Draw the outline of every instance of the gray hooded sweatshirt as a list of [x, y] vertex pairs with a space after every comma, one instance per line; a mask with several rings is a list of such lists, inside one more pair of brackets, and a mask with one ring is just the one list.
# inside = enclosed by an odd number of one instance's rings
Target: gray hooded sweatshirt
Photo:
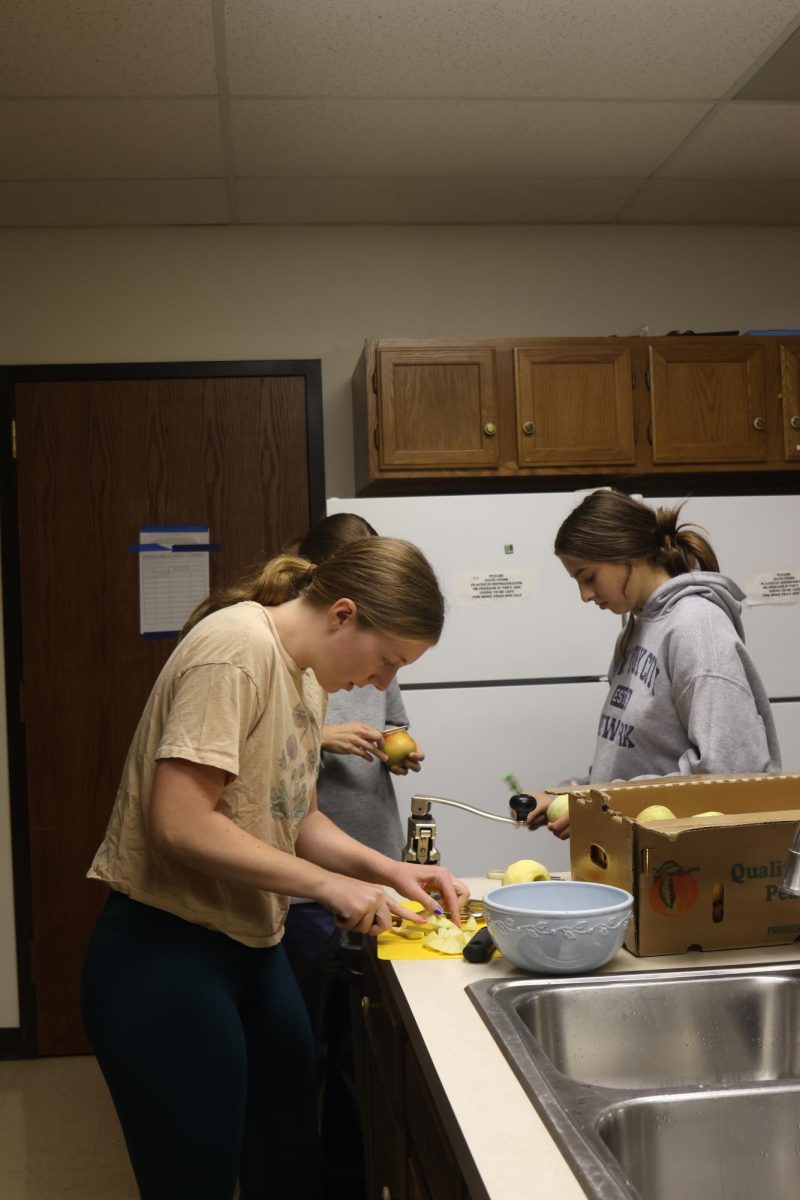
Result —
[[[367, 846], [395, 859], [401, 859], [404, 845], [404, 833], [390, 770], [376, 757], [370, 762], [357, 756], [325, 752], [322, 757], [322, 767], [317, 782], [319, 809], [352, 837]], [[395, 678], [384, 693], [370, 685], [330, 694], [325, 721], [326, 725], [363, 721], [381, 730], [389, 726], [408, 724], [408, 719], [399, 686]]]
[[717, 572], [690, 572], [676, 577], [659, 586], [635, 615], [635, 628], [622, 663], [617, 663], [621, 634], [610, 673], [610, 688], [600, 719], [590, 781], [605, 782], [679, 774], [778, 772], [782, 768], [775, 726], [765, 688], [746, 649], [740, 615], [744, 594], [734, 582]]

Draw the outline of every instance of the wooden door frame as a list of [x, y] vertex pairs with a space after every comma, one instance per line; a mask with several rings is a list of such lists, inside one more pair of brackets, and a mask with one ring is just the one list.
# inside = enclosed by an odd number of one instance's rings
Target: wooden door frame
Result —
[[27, 793], [27, 759], [21, 697], [23, 673], [17, 487], [15, 449], [13, 442], [16, 384], [67, 381], [109, 381], [188, 378], [302, 377], [305, 381], [310, 524], [325, 516], [325, 486], [321, 360], [278, 360], [196, 361], [192, 362], [13, 365], [0, 367], [0, 428], [3, 432], [5, 450], [0, 453], [0, 536], [2, 548], [2, 575], [10, 818], [20, 1024], [19, 1029], [0, 1029], [0, 1057], [34, 1057], [37, 1053], [37, 1013], [30, 951], [34, 933]]

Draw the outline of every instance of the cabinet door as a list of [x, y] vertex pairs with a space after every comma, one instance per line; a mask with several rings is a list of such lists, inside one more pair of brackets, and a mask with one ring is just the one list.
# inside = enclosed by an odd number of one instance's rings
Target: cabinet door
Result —
[[408, 1133], [411, 1144], [409, 1151], [412, 1181], [416, 1182], [417, 1194], [424, 1198], [428, 1193], [437, 1200], [462, 1200], [466, 1189], [461, 1171], [414, 1052], [407, 1042], [405, 1050], [405, 1109]]
[[649, 344], [649, 380], [651, 392], [651, 437], [654, 464], [764, 463], [767, 456], [765, 405], [764, 347], [748, 338], [695, 339], [679, 337], [654, 340]]
[[514, 350], [515, 371], [518, 462], [520, 466], [580, 466], [596, 464], [632, 465], [635, 461], [634, 401], [631, 353], [629, 343], [614, 340], [560, 339]]
[[800, 461], [800, 339], [793, 340], [780, 344], [780, 378], [781, 382], [780, 395], [782, 404], [783, 438], [786, 461]]
[[492, 468], [499, 464], [496, 400], [495, 356], [492, 348], [383, 350], [378, 352], [378, 428], [380, 463], [383, 468]]

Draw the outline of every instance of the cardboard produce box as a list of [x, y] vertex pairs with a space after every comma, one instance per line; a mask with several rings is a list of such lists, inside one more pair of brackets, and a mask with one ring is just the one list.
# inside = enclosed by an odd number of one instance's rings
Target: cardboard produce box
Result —
[[[800, 939], [800, 898], [782, 893], [780, 884], [800, 815], [800, 775], [742, 775], [734, 776], [676, 776], [650, 781], [593, 786], [570, 793], [570, 848], [572, 878], [612, 884], [633, 893], [633, 915], [625, 947], [639, 956], [681, 953], [689, 949], [713, 950], [787, 943]], [[665, 805], [676, 818], [648, 823], [635, 820], [638, 813], [654, 804]], [[692, 817], [713, 809], [724, 815]]]

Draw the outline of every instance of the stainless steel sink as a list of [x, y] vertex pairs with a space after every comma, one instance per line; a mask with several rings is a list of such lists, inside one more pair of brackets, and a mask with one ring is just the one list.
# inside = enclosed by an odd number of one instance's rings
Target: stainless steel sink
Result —
[[477, 982], [466, 989], [589, 1196], [669, 1200], [703, 1195], [704, 1200], [749, 1200], [757, 1194], [779, 1200], [800, 1195], [800, 963], [725, 970], [709, 969], [563, 978], [524, 978]]
[[556, 1069], [574, 1080], [604, 1087], [638, 1088], [743, 1082], [800, 1077], [800, 980], [784, 976], [766, 977], [759, 975], [752, 977], [664, 977], [578, 985], [538, 990], [517, 1005], [517, 1014]]
[[800, 1191], [800, 1085], [789, 1085], [775, 1089], [708, 1092], [701, 1094], [631, 1100], [611, 1108], [597, 1121], [599, 1134], [644, 1200], [686, 1200], [689, 1196], [741, 1198], [797, 1196]]

